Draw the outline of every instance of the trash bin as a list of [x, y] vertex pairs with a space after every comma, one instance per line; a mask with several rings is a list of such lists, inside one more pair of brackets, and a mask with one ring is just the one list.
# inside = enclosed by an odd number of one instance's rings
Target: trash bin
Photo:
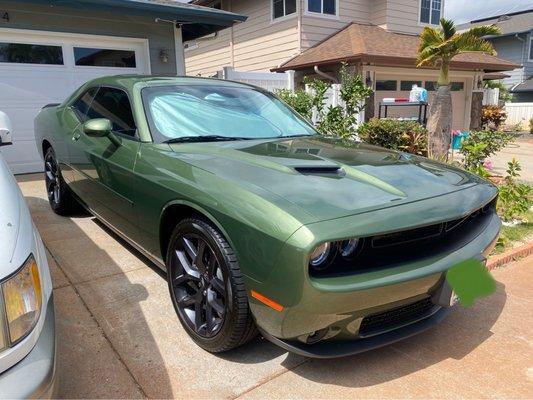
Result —
[[468, 132], [464, 132], [456, 131], [458, 132], [453, 132], [452, 147], [454, 150], [458, 150], [460, 149], [462, 144], [462, 140], [468, 137]]

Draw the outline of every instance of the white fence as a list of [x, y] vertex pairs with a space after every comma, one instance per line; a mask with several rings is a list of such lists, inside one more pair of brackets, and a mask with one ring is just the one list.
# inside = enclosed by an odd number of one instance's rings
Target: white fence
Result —
[[486, 88], [484, 89], [483, 90], [483, 97], [482, 104], [485, 105], [499, 105], [499, 88], [494, 88], [492, 89]]
[[294, 71], [288, 71], [284, 73], [256, 72], [249, 72], [237, 71], [230, 67], [224, 67], [223, 70], [216, 73], [218, 78], [241, 82], [251, 84], [272, 92], [279, 89], [285, 89], [294, 90]]
[[507, 118], [505, 122], [506, 125], [515, 125], [520, 123], [522, 125], [522, 129], [528, 129], [529, 125], [529, 121], [533, 116], [533, 103], [505, 103], [505, 109], [507, 113]]

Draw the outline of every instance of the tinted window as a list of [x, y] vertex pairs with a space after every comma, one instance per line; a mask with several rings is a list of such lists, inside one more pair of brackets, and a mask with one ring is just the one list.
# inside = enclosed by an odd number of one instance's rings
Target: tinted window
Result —
[[108, 118], [112, 123], [114, 131], [120, 133], [131, 136], [135, 136], [136, 128], [130, 102], [127, 95], [124, 91], [118, 89], [102, 87], [98, 91], [92, 102], [87, 114], [88, 119], [99, 118]]
[[81, 121], [84, 122], [88, 120], [87, 113], [92, 101], [95, 94], [98, 88], [91, 88], [80, 97], [72, 106]]
[[530, 41], [529, 58], [529, 60], [533, 60], [533, 37]]
[[430, 19], [431, 0], [421, 0], [421, 1], [420, 22], [425, 23], [429, 23]]
[[273, 17], [274, 19], [278, 18], [295, 13], [296, 11], [296, 0], [272, 0], [273, 2]]
[[451, 85], [451, 91], [462, 91], [464, 88], [464, 83], [462, 82], [452, 82]]
[[32, 44], [0, 43], [0, 62], [9, 63], [43, 64], [54, 65], [63, 65], [63, 61], [62, 46], [53, 46]]
[[393, 80], [377, 80], [376, 83], [376, 91], [396, 91], [397, 89], [397, 81]]
[[422, 84], [422, 82], [420, 81], [401, 81], [400, 88], [400, 90], [405, 91], [409, 91], [411, 90], [413, 85], [416, 85], [420, 87]]
[[321, 11], [321, 0], [308, 0], [308, 11], [313, 12], [320, 13]]
[[336, 0], [323, 0], [323, 12], [324, 14], [335, 15], [336, 13]]
[[74, 47], [75, 64], [78, 66], [90, 66], [109, 67], [132, 68], [136, 68], [135, 52], [131, 50], [120, 50], [106, 49], [88, 48]]
[[434, 91], [436, 90], [438, 86], [436, 81], [426, 81], [425, 84], [425, 89], [428, 91]]

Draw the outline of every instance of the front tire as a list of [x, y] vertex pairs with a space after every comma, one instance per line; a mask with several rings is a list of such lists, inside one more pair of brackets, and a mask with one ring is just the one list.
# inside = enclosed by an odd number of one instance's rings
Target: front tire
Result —
[[54, 212], [59, 215], [67, 215], [78, 209], [78, 204], [72, 195], [62, 176], [60, 168], [56, 158], [55, 153], [52, 147], [49, 147], [45, 153], [44, 159], [45, 175], [45, 183], [48, 200], [51, 207]]
[[213, 353], [227, 351], [242, 345], [249, 341], [258, 333], [250, 311], [242, 274], [233, 250], [217, 229], [207, 222], [197, 218], [189, 218], [180, 222], [173, 231], [167, 253], [167, 279], [172, 302], [182, 325], [192, 339], [202, 348]]

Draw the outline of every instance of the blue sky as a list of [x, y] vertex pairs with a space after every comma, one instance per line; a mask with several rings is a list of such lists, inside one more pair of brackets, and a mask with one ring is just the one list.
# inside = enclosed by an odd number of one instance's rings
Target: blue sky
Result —
[[452, 19], [457, 23], [468, 22], [475, 19], [487, 17], [495, 15], [500, 15], [505, 13], [527, 9], [533, 9], [533, 0], [445, 0], [445, 17]]

